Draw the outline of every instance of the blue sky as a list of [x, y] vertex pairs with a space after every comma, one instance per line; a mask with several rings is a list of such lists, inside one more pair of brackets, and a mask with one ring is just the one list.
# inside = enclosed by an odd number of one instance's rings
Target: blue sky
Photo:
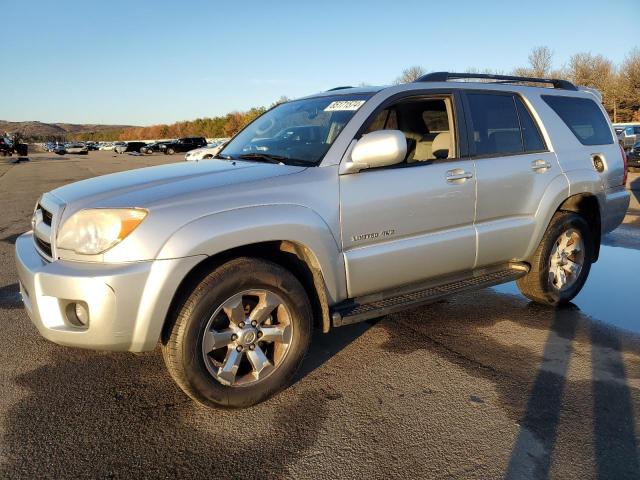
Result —
[[222, 114], [234, 110], [269, 104], [282, 95], [297, 97], [339, 85], [388, 84], [406, 67], [417, 64], [429, 71], [463, 71], [469, 67], [499, 69], [507, 72], [526, 63], [528, 54], [534, 46], [545, 45], [553, 49], [556, 66], [562, 66], [574, 52], [588, 51], [620, 62], [639, 41], [640, 0], [605, 0], [512, 2], [496, 1], [331, 1], [215, 1], [31, 0], [3, 0], [0, 36], [0, 57], [2, 61], [0, 119], [148, 125]]

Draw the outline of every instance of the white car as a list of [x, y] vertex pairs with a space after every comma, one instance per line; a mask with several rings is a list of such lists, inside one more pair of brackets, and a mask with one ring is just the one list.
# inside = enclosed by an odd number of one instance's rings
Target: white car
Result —
[[68, 143], [64, 145], [64, 153], [71, 154], [79, 154], [84, 155], [88, 154], [88, 149], [85, 144], [81, 143]]
[[113, 151], [115, 146], [116, 145], [112, 142], [104, 142], [99, 145], [98, 149], [102, 151]]
[[223, 147], [226, 143], [228, 139], [223, 140], [217, 141], [209, 144], [205, 147], [200, 148], [196, 149], [190, 151], [185, 154], [185, 161], [195, 161], [213, 158]]

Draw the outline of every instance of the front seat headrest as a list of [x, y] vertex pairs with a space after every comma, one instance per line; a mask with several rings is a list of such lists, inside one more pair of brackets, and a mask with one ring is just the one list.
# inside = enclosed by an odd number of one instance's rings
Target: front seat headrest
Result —
[[433, 156], [437, 159], [444, 159], [449, 158], [449, 153], [451, 146], [451, 137], [449, 132], [440, 132], [434, 139], [432, 145], [432, 152]]

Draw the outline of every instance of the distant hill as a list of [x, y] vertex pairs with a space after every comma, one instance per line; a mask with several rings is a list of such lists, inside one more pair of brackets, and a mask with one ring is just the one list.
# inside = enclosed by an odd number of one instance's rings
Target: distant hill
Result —
[[15, 122], [0, 120], [0, 134], [6, 132], [21, 134], [24, 138], [47, 137], [60, 137], [77, 134], [121, 130], [134, 127], [130, 125], [114, 125], [92, 124], [49, 123], [35, 121]]

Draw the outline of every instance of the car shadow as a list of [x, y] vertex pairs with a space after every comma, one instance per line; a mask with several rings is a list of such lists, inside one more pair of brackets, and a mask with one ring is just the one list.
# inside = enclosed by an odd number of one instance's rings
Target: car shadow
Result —
[[[570, 430], [571, 441], [561, 443], [562, 457], [578, 465], [595, 465], [597, 477], [615, 479], [640, 478], [634, 410], [640, 408], [638, 394], [634, 399], [629, 380], [635, 385], [640, 377], [640, 342], [637, 337], [592, 320], [572, 304], [559, 310], [527, 302], [520, 297], [485, 291], [453, 297], [449, 302], [431, 306], [428, 313], [416, 311], [394, 317], [380, 324], [390, 335], [383, 348], [398, 354], [409, 354], [419, 349], [426, 349], [463, 368], [472, 376], [487, 379], [494, 383], [499, 396], [499, 405], [519, 427], [505, 470], [504, 479], [547, 479], [550, 475], [560, 428], [565, 436]], [[496, 323], [517, 320], [518, 326], [526, 328], [526, 337], [546, 335], [540, 354], [528, 346], [529, 338], [504, 338], [499, 341], [485, 333], [487, 329], [496, 330]], [[571, 378], [568, 371], [577, 358], [582, 364], [590, 349], [591, 377], [587, 380]], [[624, 353], [632, 356], [625, 363], [633, 372], [625, 371]], [[563, 468], [574, 474], [571, 463], [564, 463]], [[472, 394], [469, 400], [483, 403], [482, 399]], [[455, 318], [456, 324], [445, 325], [446, 320]]]
[[10, 310], [14, 309], [18, 309], [22, 307], [22, 302], [20, 296], [19, 286], [18, 283], [14, 283], [0, 287], [0, 309]]
[[[456, 296], [451, 299], [372, 322], [336, 329], [327, 335], [317, 336], [292, 386], [270, 400], [247, 410], [209, 410], [194, 403], [176, 387], [164, 369], [159, 352], [139, 355], [86, 352], [48, 344], [45, 364], [18, 376], [12, 383], [25, 392], [6, 414], [0, 477], [156, 477], [287, 478], [289, 465], [313, 453], [333, 402], [341, 402], [340, 391], [315, 385], [310, 379], [344, 350], [363, 348], [356, 341], [370, 329], [383, 333], [384, 341], [366, 346], [401, 356], [424, 350], [466, 371], [470, 377], [489, 380], [495, 387], [497, 406], [518, 428], [505, 465], [505, 478], [549, 478], [553, 466], [554, 476], [563, 476], [562, 467], [574, 476], [576, 465], [594, 465], [599, 478], [640, 478], [634, 411], [640, 407], [631, 386], [640, 383], [640, 339], [594, 321], [574, 306], [556, 310], [525, 301], [522, 297], [485, 290]], [[349, 376], [354, 391], [372, 389], [367, 377]], [[376, 417], [378, 431], [394, 431], [393, 417]], [[249, 463], [238, 455], [238, 446], [256, 445]], [[359, 439], [361, 448], [379, 449], [374, 431], [372, 437]], [[360, 409], [381, 407], [366, 404], [376, 398], [362, 395]], [[399, 358], [386, 369], [402, 368], [403, 360]], [[566, 461], [560, 467], [552, 461], [560, 453]], [[481, 405], [486, 401], [472, 393], [469, 400]], [[574, 363], [582, 367], [581, 375], [570, 374]], [[422, 395], [430, 396], [427, 375]], [[404, 376], [394, 376], [401, 387]]]
[[7, 412], [0, 478], [287, 478], [287, 466], [301, 457], [315, 443], [327, 414], [327, 398], [313, 388], [305, 389], [246, 410], [213, 410], [200, 406], [180, 392], [165, 372], [157, 353], [134, 356], [127, 354], [106, 354], [78, 351], [55, 346], [55, 355], [44, 365], [17, 377], [17, 385], [26, 394]]

